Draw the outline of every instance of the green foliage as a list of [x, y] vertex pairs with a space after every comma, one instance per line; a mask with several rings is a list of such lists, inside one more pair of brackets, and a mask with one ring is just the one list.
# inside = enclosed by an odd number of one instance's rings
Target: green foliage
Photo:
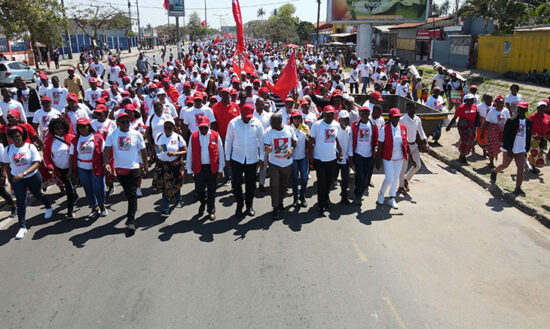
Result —
[[300, 21], [297, 26], [297, 33], [301, 41], [309, 41], [311, 40], [311, 36], [314, 31], [314, 26], [311, 22], [305, 21]]
[[68, 24], [62, 17], [63, 10], [59, 4], [54, 0], [0, 0], [0, 29], [2, 33], [9, 37], [30, 37], [31, 40], [40, 42], [48, 46], [57, 46], [61, 44], [62, 40], [60, 33], [61, 29]]
[[201, 26], [202, 21], [200, 17], [196, 12], [192, 12], [190, 16], [189, 20], [185, 29], [186, 33], [190, 35], [191, 38], [195, 38], [205, 36], [207, 33], [207, 26], [206, 28]]
[[494, 21], [497, 32], [504, 33], [510, 33], [518, 26], [545, 24], [550, 23], [550, 4], [544, 0], [529, 0], [525, 1], [507, 0], [467, 0], [465, 4], [459, 9], [458, 14], [465, 17], [480, 17]]
[[[128, 21], [124, 21], [124, 13], [118, 9], [108, 6], [90, 5], [89, 7], [81, 8], [74, 8], [72, 11], [72, 19], [82, 31], [85, 34], [93, 40], [96, 40], [99, 33], [99, 31], [105, 30], [111, 28], [120, 28], [121, 24], [125, 23], [128, 24]], [[125, 19], [128, 20], [127, 15]]]
[[263, 8], [259, 8], [257, 12], [257, 15], [260, 19], [264, 17], [266, 13], [265, 12]]

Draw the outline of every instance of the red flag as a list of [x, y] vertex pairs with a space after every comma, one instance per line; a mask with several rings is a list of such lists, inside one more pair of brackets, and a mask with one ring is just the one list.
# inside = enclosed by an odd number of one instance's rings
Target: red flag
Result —
[[163, 6], [167, 11], [169, 8], [169, 0], [164, 0]]
[[205, 27], [206, 25], [206, 20], [205, 20], [200, 23], [202, 27]]
[[267, 41], [266, 47], [266, 51], [268, 49], [270, 49], [270, 45], [269, 41]]
[[293, 51], [289, 59], [287, 64], [281, 73], [281, 74], [275, 85], [267, 81], [267, 85], [270, 90], [279, 97], [284, 100], [287, 96], [290, 90], [299, 86], [298, 78], [297, 73], [296, 67], [295, 52]]
[[213, 43], [215, 45], [220, 42], [220, 40], [219, 36], [218, 36]]
[[244, 42], [244, 34], [242, 18], [241, 14], [240, 5], [238, 0], [232, 0], [232, 8], [234, 19], [236, 23], [237, 39], [237, 50], [241, 51], [242, 53], [245, 49]]
[[254, 65], [251, 63], [247, 56], [246, 57], [243, 53], [237, 52], [233, 58], [233, 69], [236, 73], [238, 72], [240, 79], [241, 72], [249, 73], [250, 74], [254, 73], [255, 69]]

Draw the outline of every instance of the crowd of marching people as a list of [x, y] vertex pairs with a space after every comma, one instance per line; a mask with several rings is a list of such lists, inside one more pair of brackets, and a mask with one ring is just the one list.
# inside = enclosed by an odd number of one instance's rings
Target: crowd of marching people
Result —
[[[76, 200], [84, 196], [90, 209], [89, 220], [109, 216], [106, 204], [119, 183], [128, 203], [126, 224], [130, 232], [136, 231], [136, 216], [143, 178], [150, 175], [161, 200], [161, 216], [169, 217], [171, 206], [185, 207], [180, 191], [184, 183], [193, 181], [201, 216], [216, 220], [216, 190], [220, 184], [231, 184], [237, 216], [255, 216], [254, 203], [256, 190], [265, 191], [268, 176], [273, 219], [278, 219], [284, 209], [284, 200], [290, 187], [294, 208], [307, 208], [306, 191], [313, 168], [316, 172], [316, 193], [319, 215], [334, 207], [328, 194], [340, 176], [340, 204], [361, 206], [364, 196], [373, 186], [371, 180], [374, 168], [383, 168], [385, 177], [378, 191], [377, 204], [398, 208], [396, 195], [409, 192], [411, 179], [421, 167], [420, 148], [428, 138], [416, 113], [416, 102], [423, 99], [421, 79], [414, 75], [409, 81], [408, 66], [402, 67], [397, 59], [352, 59], [347, 88], [341, 63], [334, 54], [308, 48], [292, 49], [271, 46], [264, 40], [254, 40], [248, 43], [245, 57], [235, 54], [233, 40], [192, 42], [179, 59], [171, 55], [161, 66], [141, 53], [132, 72], [111, 54], [105, 66], [96, 55], [82, 65], [69, 68], [63, 81], [40, 72], [35, 89], [18, 77], [15, 88], [2, 88], [0, 126], [2, 177], [11, 187], [1, 184], [0, 194], [11, 207], [11, 215], [18, 218], [20, 227], [15, 239], [22, 239], [27, 231], [26, 217], [27, 197], [31, 194], [45, 206], [45, 220], [53, 216], [52, 204], [45, 192], [48, 186], [57, 185], [66, 195], [66, 217], [73, 220]], [[460, 158], [464, 162], [476, 143], [482, 146], [494, 168], [492, 179], [514, 160], [518, 168], [518, 190], [521, 185], [520, 170], [528, 160], [535, 169], [545, 161], [543, 140], [548, 137], [548, 101], [537, 103], [537, 112], [527, 118], [528, 103], [523, 102], [515, 85], [507, 97], [485, 95], [480, 99], [473, 85], [456, 104], [456, 110], [447, 130], [458, 120]], [[435, 78], [426, 105], [441, 111], [446, 107], [441, 95], [464, 88], [453, 75]], [[410, 99], [404, 108], [382, 108], [383, 95], [394, 93]], [[352, 91], [365, 93], [372, 83], [373, 90], [364, 104], [356, 104]], [[499, 152], [504, 154], [502, 164], [496, 167]], [[350, 177], [354, 178], [354, 190], [349, 189]], [[85, 90], [83, 80], [90, 86]]]

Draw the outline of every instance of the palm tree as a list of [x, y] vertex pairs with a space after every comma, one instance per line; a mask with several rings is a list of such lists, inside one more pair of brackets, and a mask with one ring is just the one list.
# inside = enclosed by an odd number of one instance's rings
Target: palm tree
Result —
[[257, 15], [261, 20], [265, 14], [265, 12], [263, 8], [259, 8], [257, 12]]

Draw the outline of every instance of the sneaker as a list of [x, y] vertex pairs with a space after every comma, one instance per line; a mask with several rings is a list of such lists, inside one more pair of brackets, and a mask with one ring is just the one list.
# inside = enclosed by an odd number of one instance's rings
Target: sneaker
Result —
[[514, 189], [513, 194], [518, 195], [518, 196], [523, 195], [524, 197], [525, 193], [520, 187], [518, 187]]
[[177, 208], [183, 208], [185, 205], [183, 201], [184, 200], [181, 200], [177, 202], [176, 205]]
[[169, 217], [170, 214], [168, 210], [163, 210], [161, 213], [161, 217], [165, 217], [165, 218]]
[[279, 217], [279, 209], [277, 208], [273, 208], [272, 215], [272, 219], [277, 220]]
[[67, 220], [73, 220], [74, 218], [74, 213], [70, 212], [72, 213], [68, 213], [67, 216]]
[[354, 199], [354, 204], [358, 206], [361, 206], [363, 199], [363, 197], [361, 196], [356, 196], [355, 201]]
[[384, 196], [383, 194], [379, 194], [379, 195], [378, 199], [376, 203], [379, 205], [383, 205], [384, 203]]
[[16, 215], [16, 207], [12, 207], [11, 210], [11, 212], [9, 216], [10, 218], [14, 218]]
[[137, 197], [141, 197], [143, 196], [142, 191], [140, 187], [139, 186], [136, 190], [136, 193]]
[[108, 215], [108, 211], [104, 205], [100, 205], [100, 216], [102, 217], [106, 217]]
[[342, 197], [341, 202], [342, 204], [346, 205], [350, 205], [351, 203], [347, 197]]
[[100, 216], [100, 213], [97, 211], [93, 209], [92, 209], [91, 213], [87, 216], [89, 220], [90, 219], [95, 219]]
[[45, 211], [44, 219], [45, 218], [47, 220], [51, 218], [53, 214], [53, 209], [51, 208], [47, 208]]
[[306, 201], [304, 196], [302, 196], [299, 198], [301, 207], [305, 207], [304, 208], [308, 206], [307, 202]]
[[493, 171], [491, 171], [490, 178], [491, 182], [494, 183], [496, 182], [497, 177], [497, 173]]
[[202, 216], [203, 215], [206, 208], [206, 202], [201, 202], [199, 207], [198, 214], [200, 216]]
[[408, 191], [410, 191], [409, 183], [407, 179], [404, 179], [404, 188]]
[[266, 192], [266, 189], [264, 185], [259, 185], [258, 191], [259, 190], [261, 192]]
[[391, 198], [388, 200], [388, 204], [391, 208], [396, 209], [398, 209], [398, 205], [396, 201], [395, 202], [395, 198]]
[[25, 228], [20, 228], [17, 233], [15, 237], [16, 240], [22, 239], [26, 234], [27, 233], [27, 229]]
[[292, 204], [293, 209], [294, 208], [297, 208], [301, 205], [300, 204], [297, 198], [295, 199], [294, 200]]

